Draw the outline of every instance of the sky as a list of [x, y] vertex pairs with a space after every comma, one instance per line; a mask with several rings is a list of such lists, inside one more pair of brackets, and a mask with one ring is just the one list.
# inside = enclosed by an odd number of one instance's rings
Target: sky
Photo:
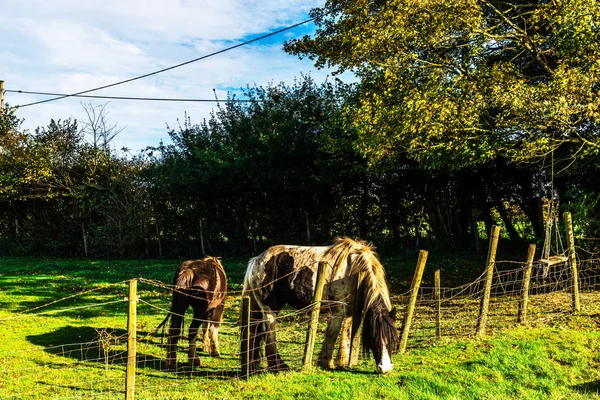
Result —
[[[308, 19], [310, 8], [323, 6], [324, 0], [4, 0], [0, 20], [0, 80], [5, 80], [5, 89], [57, 93], [73, 93], [113, 83], [182, 63]], [[286, 54], [282, 48], [284, 41], [314, 32], [315, 26], [311, 23], [277, 35], [180, 68], [129, 83], [91, 93], [95, 95], [143, 97], [214, 99], [215, 93], [221, 99], [247, 85], [290, 84], [302, 74], [309, 74], [318, 82], [323, 82], [331, 71], [315, 69], [311, 61]], [[127, 147], [133, 152], [158, 144], [162, 140], [168, 143], [167, 124], [172, 127], [187, 113], [195, 124], [208, 116], [215, 104], [110, 100], [106, 107], [109, 121], [123, 129], [111, 144], [117, 148]], [[32, 130], [49, 124], [51, 118], [85, 120], [85, 111], [82, 103], [105, 104], [108, 100], [67, 98], [61, 100], [20, 108], [16, 114], [25, 120], [21, 128]], [[5, 93], [5, 102], [12, 106], [25, 104], [49, 98], [44, 96]]]

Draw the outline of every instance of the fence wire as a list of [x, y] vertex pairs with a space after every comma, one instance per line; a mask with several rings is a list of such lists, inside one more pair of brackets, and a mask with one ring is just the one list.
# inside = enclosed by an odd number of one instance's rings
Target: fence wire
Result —
[[[0, 330], [22, 330], [23, 334], [17, 343], [0, 347], [3, 356], [0, 386], [0, 399], [65, 398], [114, 398], [124, 395], [125, 373], [127, 362], [127, 289], [123, 281], [100, 288], [87, 291], [32, 308], [25, 312], [0, 317]], [[169, 323], [162, 332], [155, 329], [170, 311], [171, 297], [175, 288], [158, 281], [139, 279], [137, 314], [137, 353], [136, 396], [143, 398], [166, 396], [184, 396], [197, 385], [198, 378], [214, 380], [229, 380], [240, 376], [240, 292], [230, 292], [226, 298], [225, 311], [218, 333], [220, 357], [213, 357], [205, 346], [201, 321], [197, 344], [200, 365], [190, 365], [188, 358], [188, 328], [193, 319], [191, 309], [186, 312], [176, 351], [176, 370], [166, 369], [166, 347], [169, 337]], [[438, 296], [434, 287], [421, 287], [418, 293], [417, 304], [409, 337], [409, 347], [425, 346], [439, 338], [456, 338], [469, 337], [475, 334], [485, 282], [485, 273], [472, 282], [458, 287], [440, 287]], [[551, 265], [538, 262], [532, 265], [527, 323], [543, 323], [571, 312], [572, 281], [571, 270], [567, 262]], [[495, 265], [487, 327], [488, 333], [516, 325], [525, 269], [525, 264], [499, 261]], [[310, 310], [314, 304], [301, 310], [283, 309], [276, 317], [276, 342], [282, 358], [292, 370], [301, 370]], [[600, 258], [578, 261], [580, 292], [597, 291], [600, 287]], [[324, 301], [313, 358], [316, 363], [329, 317], [325, 312], [327, 305]], [[403, 311], [408, 303], [409, 293], [394, 295], [391, 302]], [[28, 335], [27, 326], [48, 325], [47, 334]], [[77, 302], [70, 307], [53, 308], [64, 300], [73, 301]], [[253, 320], [251, 324], [266, 324], [267, 320]], [[75, 337], [81, 338], [73, 343], [62, 343]], [[55, 316], [65, 317], [58, 323]], [[374, 363], [363, 358], [361, 363]], [[403, 321], [399, 318], [398, 329]]]
[[[457, 287], [440, 287], [439, 300], [435, 296], [435, 287], [420, 287], [419, 294], [412, 326], [409, 347], [413, 347], [440, 337], [468, 337], [475, 336], [486, 277], [482, 275], [471, 283]], [[542, 262], [533, 263], [528, 295], [527, 323], [546, 322], [571, 312], [572, 302], [573, 280], [570, 265], [566, 261], [552, 265]], [[491, 290], [489, 312], [487, 319], [487, 329], [489, 333], [516, 325], [523, 287], [526, 264], [500, 261], [495, 263]], [[579, 291], [599, 290], [600, 286], [600, 260], [593, 259], [578, 262]], [[408, 303], [409, 293], [396, 297], [395, 302], [405, 305]], [[520, 266], [514, 269], [515, 264]]]

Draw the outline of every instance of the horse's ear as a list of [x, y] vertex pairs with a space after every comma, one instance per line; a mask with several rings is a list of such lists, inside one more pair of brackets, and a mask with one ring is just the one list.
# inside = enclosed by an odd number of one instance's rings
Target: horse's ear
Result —
[[391, 311], [389, 313], [390, 318], [394, 321], [396, 321], [396, 317], [397, 311], [396, 307], [393, 307]]

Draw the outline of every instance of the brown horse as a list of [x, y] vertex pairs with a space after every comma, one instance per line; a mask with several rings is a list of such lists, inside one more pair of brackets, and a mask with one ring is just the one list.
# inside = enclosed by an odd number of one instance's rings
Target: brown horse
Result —
[[251, 319], [257, 322], [250, 325], [250, 372], [255, 374], [260, 368], [260, 348], [264, 339], [269, 371], [289, 370], [288, 366], [281, 360], [276, 343], [276, 315], [287, 304], [296, 309], [308, 307], [311, 303], [315, 287], [318, 262], [323, 261], [328, 263], [323, 294], [323, 304], [333, 315], [329, 322], [319, 358], [319, 365], [327, 369], [335, 368], [333, 353], [336, 340], [342, 332], [336, 365], [347, 367], [356, 361], [359, 337], [356, 333], [362, 323], [363, 348], [366, 354], [372, 352], [376, 362], [376, 368], [379, 373], [386, 373], [392, 369], [391, 354], [398, 344], [398, 334], [395, 324], [395, 312], [392, 308], [384, 270], [371, 246], [364, 242], [341, 237], [330, 247], [309, 247], [282, 245], [271, 247], [258, 256], [250, 260], [244, 281], [244, 294], [251, 297]]
[[200, 362], [196, 349], [196, 344], [198, 332], [201, 322], [203, 326], [203, 351], [213, 356], [220, 357], [218, 341], [218, 330], [222, 319], [227, 289], [227, 283], [224, 269], [219, 259], [215, 257], [206, 257], [201, 260], [185, 261], [179, 267], [175, 275], [171, 309], [168, 315], [156, 329], [165, 325], [170, 316], [171, 320], [168, 337], [166, 360], [168, 369], [176, 369], [176, 352], [177, 342], [180, 337], [183, 323], [183, 316], [190, 305], [193, 309], [194, 316], [189, 328], [188, 336], [189, 340], [188, 358], [190, 365], [199, 366]]

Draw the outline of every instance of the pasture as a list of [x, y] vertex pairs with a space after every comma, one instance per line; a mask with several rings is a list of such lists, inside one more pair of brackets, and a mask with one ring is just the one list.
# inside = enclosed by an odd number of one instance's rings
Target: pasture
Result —
[[[126, 352], [124, 339], [127, 323], [127, 280], [139, 277], [138, 332], [138, 356], [135, 394], [137, 399], [236, 398], [382, 398], [412, 399], [453, 398], [461, 399], [498, 398], [600, 398], [600, 332], [600, 296], [597, 291], [584, 290], [581, 297], [582, 311], [577, 316], [569, 315], [565, 292], [549, 293], [540, 301], [532, 300], [532, 321], [526, 325], [506, 324], [500, 329], [488, 329], [488, 335], [481, 339], [458, 335], [444, 335], [439, 339], [413, 334], [407, 353], [393, 355], [394, 370], [386, 375], [376, 375], [372, 359], [361, 359], [358, 366], [351, 369], [324, 371], [316, 368], [308, 372], [300, 371], [306, 328], [306, 315], [289, 311], [280, 317], [278, 339], [282, 356], [292, 366], [293, 372], [256, 375], [247, 380], [239, 379], [238, 340], [238, 322], [241, 284], [246, 266], [246, 260], [223, 259], [231, 293], [227, 300], [223, 325], [220, 331], [221, 358], [210, 358], [201, 352], [201, 366], [192, 370], [186, 364], [186, 341], [181, 341], [179, 354], [180, 368], [175, 372], [167, 372], [164, 367], [165, 348], [160, 345], [160, 337], [146, 336], [164, 317], [170, 302], [170, 285], [179, 261], [102, 261], [23, 259], [2, 258], [0, 264], [0, 349], [2, 367], [0, 394], [1, 399], [74, 398], [114, 399], [124, 397]], [[415, 256], [382, 260], [388, 272], [388, 282], [402, 312], [402, 297], [414, 268]], [[474, 276], [479, 260], [460, 261], [434, 258], [429, 263], [445, 264], [443, 275], [453, 278], [452, 284]], [[466, 316], [458, 313], [443, 316], [445, 327], [464, 325]], [[417, 309], [414, 323], [417, 330], [425, 312]], [[496, 313], [492, 302], [492, 318], [509, 313], [505, 308]], [[324, 336], [321, 328], [317, 337], [317, 347]], [[539, 309], [554, 313], [547, 319]]]

